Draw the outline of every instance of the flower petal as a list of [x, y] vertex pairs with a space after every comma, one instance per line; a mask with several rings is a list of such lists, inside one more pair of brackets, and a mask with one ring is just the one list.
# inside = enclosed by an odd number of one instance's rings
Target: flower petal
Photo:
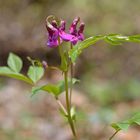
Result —
[[52, 39], [57, 39], [58, 37], [58, 30], [50, 24], [51, 25], [45, 27], [47, 28], [49, 37], [54, 38]]
[[58, 39], [59, 33], [58, 29], [53, 26], [56, 26], [55, 22], [52, 22], [53, 25], [50, 24], [46, 25], [46, 27], [48, 31], [48, 37], [47, 46], [52, 47], [56, 47], [60, 44], [58, 44]]
[[66, 22], [62, 20], [60, 24], [59, 30], [65, 31], [63, 30], [65, 30], [65, 26]]
[[75, 36], [71, 41], [72, 44], [75, 45], [77, 44], [78, 40], [77, 36], [76, 38]]
[[78, 38], [73, 35], [66, 33], [63, 31], [59, 31], [59, 36], [65, 41], [69, 41], [74, 45], [77, 43], [78, 39]]
[[[54, 40], [48, 39], [47, 44], [47, 46], [52, 48], [53, 47], [58, 47], [59, 45], [59, 44], [58, 40]], [[60, 45], [62, 42], [62, 38], [60, 41]]]
[[78, 31], [78, 39], [82, 41], [83, 39], [84, 41], [84, 34], [83, 33], [85, 25], [84, 23], [81, 23]]
[[74, 36], [70, 34], [66, 33], [63, 31], [59, 31], [59, 35], [64, 41], [68, 41], [72, 40]]
[[74, 19], [71, 25], [69, 30], [70, 34], [77, 36], [75, 35], [77, 35], [77, 31], [76, 27], [78, 23], [80, 20], [80, 18], [78, 17]]

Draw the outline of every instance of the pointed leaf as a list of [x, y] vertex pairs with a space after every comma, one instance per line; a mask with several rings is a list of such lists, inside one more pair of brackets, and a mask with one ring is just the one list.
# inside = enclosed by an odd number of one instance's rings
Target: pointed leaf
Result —
[[[45, 91], [49, 93], [55, 95], [53, 96], [58, 97], [61, 93], [65, 91], [65, 85], [64, 81], [61, 81], [56, 84], [49, 84], [38, 87], [33, 87], [32, 90], [32, 96], [36, 94], [40, 91]], [[80, 80], [76, 80], [74, 77], [73, 80], [73, 84], [74, 84]], [[69, 81], [69, 86], [70, 84], [70, 79]]]
[[98, 41], [104, 38], [104, 36], [100, 35], [96, 36], [94, 36], [86, 39], [86, 40], [83, 41], [78, 43], [77, 45], [73, 47], [73, 49], [69, 51], [69, 56], [74, 64], [75, 60], [76, 62], [77, 57], [81, 54], [82, 50], [94, 44]]
[[42, 67], [34, 66], [30, 66], [27, 74], [30, 79], [35, 83], [39, 80], [41, 79], [44, 74], [44, 69]]
[[23, 64], [23, 63], [20, 57], [12, 53], [10, 53], [8, 59], [7, 63], [8, 65], [13, 71], [18, 73], [18, 71], [19, 73], [22, 68]]
[[73, 49], [69, 51], [69, 56], [74, 64], [74, 62], [75, 62], [78, 57], [82, 52], [85, 48], [87, 48], [92, 45], [96, 43], [98, 41], [103, 40], [112, 45], [120, 45], [125, 42], [135, 42], [139, 43], [140, 41], [140, 35], [126, 36], [125, 36], [118, 34], [110, 34], [108, 35], [99, 35], [91, 37], [88, 38], [74, 46]]
[[136, 124], [140, 125], [140, 113], [139, 112], [137, 113], [128, 121], [132, 124], [136, 123]]
[[8, 74], [9, 73], [13, 73], [13, 72], [9, 67], [3, 66], [1, 67], [0, 68], [0, 75]]
[[128, 130], [128, 129], [130, 125], [130, 124], [126, 122], [121, 122], [123, 123], [114, 123], [111, 125], [116, 131], [121, 130], [126, 130], [124, 131]]
[[0, 76], [5, 76], [16, 79], [23, 81], [30, 84], [33, 84], [32, 80], [22, 74], [14, 72], [9, 68], [7, 67], [0, 67]]
[[128, 120], [117, 123], [112, 123], [111, 125], [116, 131], [119, 130], [127, 130], [131, 125], [135, 124], [140, 125], [140, 112], [139, 112], [135, 114], [129, 119]]

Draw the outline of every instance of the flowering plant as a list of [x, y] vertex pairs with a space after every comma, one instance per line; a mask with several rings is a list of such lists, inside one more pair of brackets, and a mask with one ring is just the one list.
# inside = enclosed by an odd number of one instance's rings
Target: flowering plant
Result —
[[65, 21], [62, 20], [57, 22], [54, 18], [51, 22], [50, 24], [49, 19], [52, 18], [53, 18], [53, 16], [49, 16], [46, 21], [46, 27], [48, 31], [48, 37], [47, 46], [52, 47], [58, 47], [62, 42], [63, 41], [68, 41], [72, 43], [73, 45], [77, 44], [78, 40], [79, 40], [83, 41], [84, 39], [83, 30], [84, 32], [84, 25], [85, 27], [84, 23], [81, 23], [81, 24], [78, 31], [77, 31], [76, 27], [78, 23], [80, 20], [80, 18], [78, 17], [74, 19], [69, 30], [69, 33], [66, 33], [65, 30]]
[[[42, 78], [45, 73], [46, 69], [51, 68], [45, 61], [41, 62], [37, 60], [32, 60], [29, 56], [28, 59], [31, 63], [31, 65], [28, 70], [27, 75], [24, 75], [20, 73], [21, 70], [23, 66], [23, 63], [20, 57], [12, 53], [9, 54], [8, 60], [7, 62], [8, 66], [1, 66], [0, 69], [0, 75], [9, 77], [24, 81], [25, 82], [33, 86], [32, 91], [32, 96], [36, 94], [40, 91], [44, 91], [53, 95], [57, 102], [59, 106], [61, 112], [67, 120], [71, 129], [74, 139], [79, 139], [75, 128], [76, 115], [75, 108], [72, 104], [71, 102], [72, 96], [72, 92], [73, 84], [74, 84], [80, 80], [73, 78], [74, 72], [74, 65], [76, 61], [79, 56], [83, 51], [85, 49], [94, 44], [98, 41], [103, 40], [108, 43], [112, 45], [120, 45], [124, 42], [140, 42], [140, 35], [124, 36], [120, 34], [99, 35], [90, 37], [84, 40], [84, 32], [83, 34], [85, 24], [82, 21], [78, 29], [77, 28], [79, 21], [80, 23], [80, 18], [78, 17], [74, 19], [69, 29], [69, 30], [68, 34], [65, 30], [65, 21], [59, 19], [54, 16], [49, 16], [46, 21], [46, 26], [48, 39], [46, 43], [48, 47], [54, 48], [58, 48], [58, 52], [60, 56], [61, 60], [61, 63], [59, 67], [52, 67], [61, 71], [62, 71], [63, 77], [64, 77], [62, 81], [61, 81], [56, 84], [48, 84], [40, 86], [37, 86], [37, 82]], [[114, 134], [109, 138], [110, 140], [121, 130], [127, 129], [130, 125], [135, 124], [140, 124], [140, 113], [137, 113], [131, 118], [125, 121], [117, 123], [112, 123], [112, 127], [116, 130]], [[64, 92], [65, 90], [65, 97], [66, 105], [63, 105], [59, 99], [59, 95]], [[62, 46], [63, 41], [64, 42], [69, 42], [69, 46], [66, 47]], [[68, 78], [69, 72], [70, 74], [70, 78]]]

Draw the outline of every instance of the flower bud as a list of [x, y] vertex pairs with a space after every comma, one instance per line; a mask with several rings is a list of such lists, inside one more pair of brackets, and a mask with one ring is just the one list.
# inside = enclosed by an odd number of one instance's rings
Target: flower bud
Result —
[[47, 62], [43, 60], [42, 63], [42, 65], [45, 71], [48, 67], [48, 66]]

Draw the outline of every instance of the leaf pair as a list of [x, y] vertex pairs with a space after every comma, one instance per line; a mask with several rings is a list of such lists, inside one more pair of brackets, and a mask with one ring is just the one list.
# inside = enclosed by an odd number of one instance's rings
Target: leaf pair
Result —
[[140, 125], [140, 112], [139, 112], [134, 115], [134, 116], [127, 120], [122, 122], [116, 123], [112, 123], [111, 125], [116, 131], [123, 130], [128, 130], [128, 129], [130, 126], [135, 124]]
[[[65, 91], [65, 82], [64, 81], [60, 81], [56, 84], [49, 84], [38, 87], [33, 87], [32, 92], [32, 96], [36, 94], [40, 91], [44, 91], [49, 93], [53, 95], [57, 98], [61, 93]], [[72, 80], [73, 85], [74, 84], [79, 81], [80, 80], [78, 80], [74, 78]], [[71, 82], [69, 79], [69, 86]]]
[[44, 73], [44, 69], [42, 67], [34, 66], [30, 66], [26, 76], [20, 73], [21, 70], [23, 66], [23, 63], [20, 57], [12, 53], [10, 53], [7, 61], [8, 66], [7, 67], [5, 66], [0, 67], [0, 75], [9, 77], [17, 79], [25, 82], [29, 84], [33, 84], [37, 82], [42, 77]]

